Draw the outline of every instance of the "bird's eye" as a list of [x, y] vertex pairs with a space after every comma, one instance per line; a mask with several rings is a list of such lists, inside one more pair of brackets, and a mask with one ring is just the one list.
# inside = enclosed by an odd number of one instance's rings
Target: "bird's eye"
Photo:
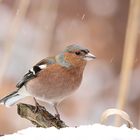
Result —
[[81, 54], [80, 51], [75, 52], [76, 55], [80, 55]]

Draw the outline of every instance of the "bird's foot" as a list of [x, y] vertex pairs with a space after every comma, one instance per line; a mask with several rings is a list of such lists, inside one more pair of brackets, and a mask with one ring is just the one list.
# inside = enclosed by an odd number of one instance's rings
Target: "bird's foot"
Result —
[[34, 113], [38, 113], [36, 112], [40, 111], [38, 112], [42, 111], [46, 111], [45, 107], [40, 105], [34, 97], [35, 105]]

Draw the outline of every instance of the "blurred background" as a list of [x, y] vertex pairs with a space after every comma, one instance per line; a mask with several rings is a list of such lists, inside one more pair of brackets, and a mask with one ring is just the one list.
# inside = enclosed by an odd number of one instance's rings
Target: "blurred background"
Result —
[[[0, 98], [8, 94], [15, 89], [15, 85], [32, 66], [34, 64], [45, 57], [57, 54], [64, 49], [67, 45], [76, 44], [89, 48], [93, 54], [98, 58], [95, 61], [89, 62], [85, 70], [83, 80], [80, 88], [69, 98], [64, 101], [59, 105], [59, 109], [62, 119], [70, 126], [86, 125], [100, 122], [100, 117], [103, 111], [109, 108], [116, 107], [118, 98], [118, 93], [119, 83], [123, 53], [127, 21], [128, 18], [129, 0], [60, 0], [0, 0], [0, 80]], [[140, 27], [137, 46], [129, 90], [127, 96], [125, 110], [130, 116], [136, 128], [140, 128], [140, 48]], [[0, 134], [12, 133], [18, 130], [32, 126], [31, 123], [26, 120], [19, 117], [16, 112], [16, 105], [8, 109], [7, 107], [0, 106]], [[26, 98], [20, 102], [34, 104], [32, 98]], [[48, 104], [41, 103], [51, 112], [54, 113], [52, 106]]]

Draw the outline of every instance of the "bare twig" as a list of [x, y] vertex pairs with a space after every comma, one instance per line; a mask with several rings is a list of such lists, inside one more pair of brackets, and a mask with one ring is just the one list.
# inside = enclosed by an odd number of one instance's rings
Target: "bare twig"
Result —
[[61, 120], [60, 120], [56, 117], [55, 117], [47, 111], [46, 110], [45, 108], [44, 108], [40, 110], [35, 111], [36, 107], [28, 104], [19, 103], [17, 106], [17, 111], [18, 113], [21, 117], [26, 119], [30, 121], [35, 125], [38, 127], [42, 127], [45, 128], [54, 126], [55, 127], [59, 129], [62, 128], [67, 127], [67, 125]]

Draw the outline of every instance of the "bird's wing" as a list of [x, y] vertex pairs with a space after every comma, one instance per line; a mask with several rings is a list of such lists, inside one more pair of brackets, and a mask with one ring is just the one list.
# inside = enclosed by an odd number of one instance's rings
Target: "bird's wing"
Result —
[[54, 57], [49, 57], [47, 58], [46, 58], [42, 60], [35, 65], [25, 74], [21, 80], [21, 81], [18, 82], [16, 86], [18, 89], [20, 88], [25, 84], [27, 84], [25, 83], [34, 78], [35, 78], [40, 71], [47, 68], [49, 65], [56, 63], [56, 62]]

